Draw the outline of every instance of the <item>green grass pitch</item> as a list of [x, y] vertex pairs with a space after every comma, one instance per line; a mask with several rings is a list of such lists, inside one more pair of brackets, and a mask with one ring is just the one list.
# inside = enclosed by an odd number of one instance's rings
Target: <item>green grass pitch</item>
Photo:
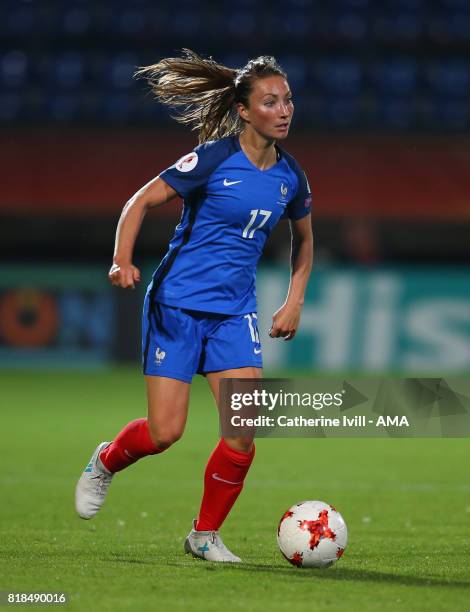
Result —
[[[145, 459], [116, 477], [101, 513], [91, 521], [83, 521], [74, 515], [73, 498], [75, 483], [97, 443], [112, 438], [127, 421], [145, 414], [144, 381], [136, 368], [93, 373], [5, 373], [0, 376], [2, 415], [2, 445], [0, 531], [0, 591], [66, 592], [70, 596], [69, 610], [271, 610], [299, 611], [346, 610], [467, 610], [470, 599], [470, 497], [468, 440], [462, 439], [270, 439], [257, 441], [257, 455], [242, 495], [221, 531], [225, 542], [244, 562], [233, 567], [194, 560], [183, 553], [183, 542], [199, 507], [204, 466], [219, 434], [216, 410], [206, 382], [199, 377], [194, 382], [188, 426], [184, 438], [163, 455]], [[303, 570], [289, 566], [278, 551], [275, 538], [278, 519], [289, 506], [304, 499], [328, 500], [341, 511], [349, 527], [349, 545], [338, 565], [326, 570]]]

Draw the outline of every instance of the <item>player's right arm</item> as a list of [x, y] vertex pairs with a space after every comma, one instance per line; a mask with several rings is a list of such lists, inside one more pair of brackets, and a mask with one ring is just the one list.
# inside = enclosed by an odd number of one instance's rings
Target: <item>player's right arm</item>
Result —
[[144, 217], [149, 209], [163, 204], [171, 200], [178, 195], [174, 189], [158, 176], [146, 184], [129, 199], [122, 211], [118, 224], [116, 232], [113, 263], [108, 274], [109, 279], [112, 285], [124, 288], [135, 288], [135, 283], [140, 281], [140, 271], [132, 262], [134, 245]]

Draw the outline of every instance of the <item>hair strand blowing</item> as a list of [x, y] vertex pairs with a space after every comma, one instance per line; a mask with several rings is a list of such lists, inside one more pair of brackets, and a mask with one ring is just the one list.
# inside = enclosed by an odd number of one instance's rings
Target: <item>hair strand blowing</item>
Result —
[[217, 63], [211, 58], [204, 58], [189, 49], [183, 49], [181, 57], [166, 58], [155, 64], [139, 68], [134, 77], [146, 79], [157, 100], [169, 107], [176, 110], [177, 114], [173, 116], [178, 122], [192, 126], [192, 131], [198, 131], [200, 143], [238, 133], [242, 130], [243, 123], [236, 109], [236, 103], [241, 102], [248, 108], [248, 99], [255, 80], [275, 75], [287, 78], [285, 73], [271, 56], [262, 56], [249, 61], [246, 66], [238, 70], [229, 68]]

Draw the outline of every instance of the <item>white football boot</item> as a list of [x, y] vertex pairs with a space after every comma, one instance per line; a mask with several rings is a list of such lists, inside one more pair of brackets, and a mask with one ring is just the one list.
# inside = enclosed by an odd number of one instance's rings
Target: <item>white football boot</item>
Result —
[[114, 474], [108, 471], [98, 457], [102, 450], [111, 444], [111, 442], [102, 442], [95, 450], [89, 462], [81, 476], [77, 484], [75, 492], [75, 504], [76, 510], [80, 517], [84, 519], [90, 519], [98, 512], [104, 502], [110, 484]]
[[218, 531], [195, 531], [196, 519], [193, 522], [193, 528], [187, 537], [184, 544], [184, 550], [186, 554], [191, 554], [195, 557], [209, 561], [238, 563], [242, 560], [230, 552], [224, 544], [220, 536]]

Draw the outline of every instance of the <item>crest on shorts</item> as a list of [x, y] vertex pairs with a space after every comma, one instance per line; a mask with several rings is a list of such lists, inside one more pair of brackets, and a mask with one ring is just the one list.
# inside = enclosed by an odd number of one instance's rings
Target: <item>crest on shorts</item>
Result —
[[166, 352], [160, 349], [160, 347], [157, 347], [155, 354], [155, 361], [157, 365], [161, 365], [166, 355]]

